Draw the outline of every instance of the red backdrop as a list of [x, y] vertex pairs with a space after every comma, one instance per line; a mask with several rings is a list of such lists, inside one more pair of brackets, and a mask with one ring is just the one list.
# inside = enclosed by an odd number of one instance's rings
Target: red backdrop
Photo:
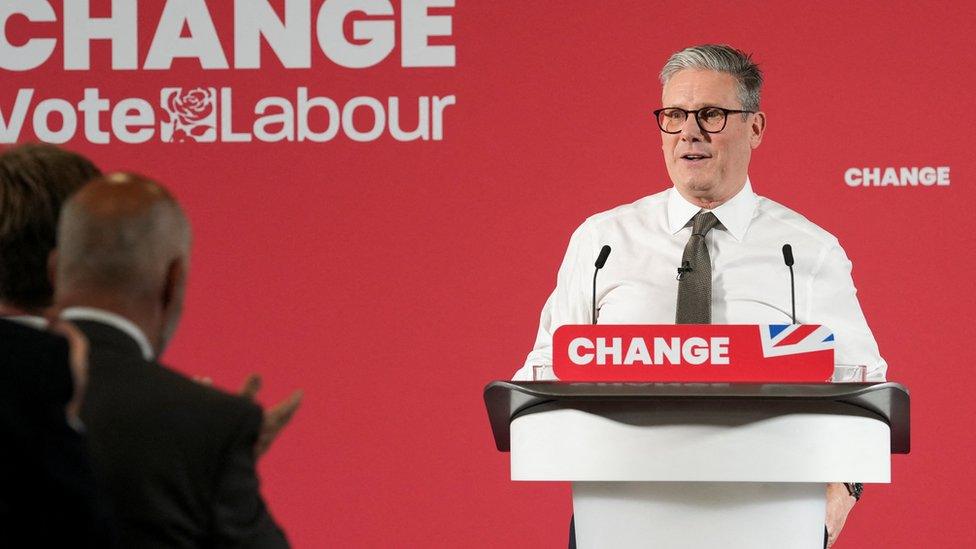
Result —
[[[169, 185], [190, 214], [196, 240], [185, 319], [165, 360], [184, 373], [209, 375], [221, 386], [234, 389], [250, 371], [264, 374], [263, 402], [274, 403], [299, 386], [307, 392], [304, 406], [260, 465], [265, 497], [297, 547], [554, 547], [564, 545], [571, 504], [568, 485], [509, 481], [508, 455], [495, 451], [480, 394], [486, 382], [511, 376], [534, 341], [538, 317], [571, 232], [586, 216], [668, 187], [657, 128], [649, 114], [661, 102], [656, 73], [671, 51], [700, 42], [723, 42], [754, 53], [767, 75], [763, 103], [770, 127], [749, 171], [756, 191], [798, 210], [839, 237], [852, 259], [861, 303], [889, 366], [889, 378], [912, 389], [913, 452], [893, 459], [892, 485], [870, 486], [850, 519], [838, 547], [961, 547], [976, 537], [971, 406], [974, 376], [969, 361], [973, 220], [972, 99], [976, 61], [971, 45], [976, 15], [959, 3], [827, 2], [690, 5], [647, 1], [489, 2], [458, 0], [458, 6], [432, 11], [452, 18], [452, 35], [431, 40], [457, 48], [454, 67], [404, 68], [395, 53], [372, 68], [346, 69], [325, 58], [312, 36], [311, 69], [285, 69], [265, 44], [261, 69], [233, 69], [234, 17], [232, 2], [209, 1], [209, 10], [231, 69], [205, 71], [196, 59], [176, 59], [169, 70], [112, 70], [109, 42], [93, 41], [90, 70], [64, 70], [60, 0], [51, 2], [59, 22], [32, 23], [17, 15], [7, 20], [6, 36], [15, 46], [34, 36], [59, 38], [50, 60], [31, 71], [0, 70], [0, 109], [9, 121], [18, 89], [35, 88], [35, 101], [58, 96], [76, 104], [89, 86], [111, 101], [140, 96], [157, 105], [161, 87], [231, 87], [235, 98], [234, 126], [249, 126], [255, 100], [276, 95], [293, 98], [299, 85], [342, 104], [353, 96], [400, 97], [415, 122], [417, 96], [457, 96], [445, 112], [443, 140], [399, 142], [387, 135], [363, 144], [340, 135], [329, 142], [161, 143], [158, 133], [145, 144], [91, 144], [80, 129], [65, 145], [93, 158], [103, 169], [140, 171]], [[849, 187], [843, 180], [848, 167], [950, 166], [949, 186]], [[165, 2], [140, 2], [137, 57], [142, 66]], [[93, 16], [110, 15], [110, 1], [92, 0]], [[34, 141], [30, 110], [18, 141]]]

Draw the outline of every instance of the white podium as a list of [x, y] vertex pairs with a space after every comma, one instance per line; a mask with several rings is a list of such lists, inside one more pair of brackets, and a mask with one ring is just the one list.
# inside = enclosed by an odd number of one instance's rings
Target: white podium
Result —
[[499, 450], [510, 450], [512, 480], [572, 481], [577, 545], [581, 548], [779, 548], [820, 549], [823, 545], [826, 482], [890, 483], [890, 454], [909, 452], [908, 392], [898, 384], [679, 384], [495, 382], [486, 387], [485, 398]]

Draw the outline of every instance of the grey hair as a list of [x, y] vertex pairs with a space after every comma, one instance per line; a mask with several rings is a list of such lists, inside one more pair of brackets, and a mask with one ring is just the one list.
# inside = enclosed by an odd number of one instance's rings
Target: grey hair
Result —
[[681, 70], [689, 69], [708, 70], [726, 73], [734, 77], [739, 85], [737, 94], [743, 110], [759, 111], [761, 91], [763, 76], [759, 66], [752, 60], [752, 56], [730, 46], [726, 45], [705, 44], [690, 47], [672, 54], [662, 69], [660, 75], [661, 85], [666, 85], [669, 79]]
[[58, 280], [66, 286], [76, 286], [110, 288], [118, 292], [136, 293], [155, 288], [163, 276], [168, 260], [189, 254], [191, 235], [188, 221], [180, 206], [164, 188], [149, 180], [128, 174], [111, 174], [103, 178], [101, 182], [117, 185], [142, 185], [157, 197], [150, 203], [139, 203], [125, 197], [93, 205], [80, 203], [76, 198], [83, 195], [84, 191], [78, 193], [67, 202], [62, 211], [58, 231]]

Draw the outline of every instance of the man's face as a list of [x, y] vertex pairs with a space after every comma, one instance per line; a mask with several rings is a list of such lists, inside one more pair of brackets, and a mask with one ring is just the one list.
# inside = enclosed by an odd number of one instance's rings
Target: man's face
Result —
[[[763, 113], [751, 114], [729, 114], [725, 128], [720, 133], [706, 133], [701, 130], [693, 114], [689, 115], [679, 134], [662, 133], [663, 151], [668, 173], [679, 192], [688, 200], [705, 208], [714, 208], [734, 196], [744, 186], [752, 149], [759, 146], [765, 126], [765, 117]], [[725, 73], [704, 70], [686, 69], [673, 75], [663, 89], [663, 107], [679, 107], [689, 111], [708, 106], [739, 110], [743, 108], [737, 96], [737, 84], [734, 77]]]

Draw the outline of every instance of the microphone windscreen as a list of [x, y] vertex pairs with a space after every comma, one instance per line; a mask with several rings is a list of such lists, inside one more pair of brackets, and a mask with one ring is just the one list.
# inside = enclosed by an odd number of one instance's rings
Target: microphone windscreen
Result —
[[791, 246], [790, 244], [785, 244], [782, 249], [784, 259], [786, 266], [790, 267], [794, 265], [794, 259]]
[[598, 269], [602, 269], [611, 251], [610, 245], [604, 245], [601, 250], [595, 263], [595, 267]]

